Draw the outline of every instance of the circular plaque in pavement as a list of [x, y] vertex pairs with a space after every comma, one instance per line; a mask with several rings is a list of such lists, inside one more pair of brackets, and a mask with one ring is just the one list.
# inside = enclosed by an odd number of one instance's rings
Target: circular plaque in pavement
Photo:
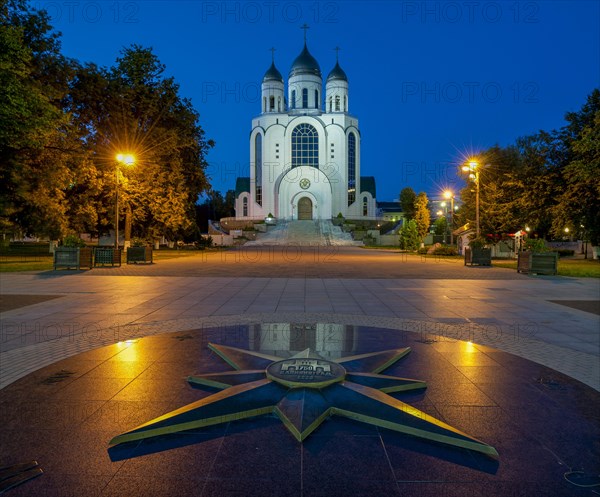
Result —
[[291, 358], [276, 362], [269, 365], [266, 370], [266, 374], [269, 379], [289, 387], [296, 388], [300, 387], [315, 388], [320, 388], [344, 380], [346, 373], [345, 368], [334, 362], [318, 358]]

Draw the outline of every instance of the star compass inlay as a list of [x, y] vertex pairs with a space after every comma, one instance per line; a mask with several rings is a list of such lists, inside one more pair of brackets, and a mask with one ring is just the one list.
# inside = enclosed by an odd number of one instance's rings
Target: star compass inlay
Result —
[[235, 371], [204, 374], [187, 378], [190, 384], [214, 387], [221, 391], [152, 420], [113, 438], [110, 445], [141, 440], [265, 414], [276, 414], [298, 441], [303, 441], [326, 419], [332, 415], [338, 415], [432, 441], [476, 451], [496, 459], [499, 455], [494, 448], [387, 394], [426, 388], [426, 382], [379, 374], [410, 352], [410, 348], [388, 350], [327, 360], [311, 349], [307, 349], [288, 358], [284, 358], [217, 344], [209, 344], [209, 348], [233, 367]]

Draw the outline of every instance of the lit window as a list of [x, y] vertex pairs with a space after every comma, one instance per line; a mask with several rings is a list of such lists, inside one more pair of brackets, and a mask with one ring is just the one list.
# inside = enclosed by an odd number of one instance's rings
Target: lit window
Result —
[[262, 205], [262, 135], [258, 132], [255, 138], [255, 182], [256, 192], [255, 199], [257, 204]]
[[348, 136], [348, 150], [347, 154], [348, 160], [347, 166], [348, 174], [348, 206], [355, 202], [356, 198], [356, 138], [354, 133], [350, 132]]
[[291, 139], [292, 141], [292, 167], [305, 166], [310, 166], [318, 168], [318, 132], [312, 125], [304, 123], [294, 128]]

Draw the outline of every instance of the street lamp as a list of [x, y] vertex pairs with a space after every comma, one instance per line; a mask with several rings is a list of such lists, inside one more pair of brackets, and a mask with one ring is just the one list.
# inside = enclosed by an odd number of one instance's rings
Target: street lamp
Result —
[[115, 192], [115, 249], [118, 249], [119, 245], [119, 164], [124, 164], [128, 166], [133, 165], [135, 161], [135, 157], [131, 154], [124, 154], [120, 153], [116, 155], [115, 172], [116, 185]]
[[454, 195], [452, 191], [448, 190], [446, 190], [443, 194], [444, 198], [448, 199], [451, 203], [450, 216], [450, 244], [452, 245], [454, 244], [453, 237], [453, 228], [454, 224], [453, 220], [454, 216]]
[[469, 178], [474, 180], [476, 188], [476, 237], [479, 238], [480, 234], [480, 228], [479, 205], [480, 189], [479, 172], [478, 168], [479, 164], [475, 161], [469, 161], [469, 163], [463, 166], [462, 170], [469, 173]]

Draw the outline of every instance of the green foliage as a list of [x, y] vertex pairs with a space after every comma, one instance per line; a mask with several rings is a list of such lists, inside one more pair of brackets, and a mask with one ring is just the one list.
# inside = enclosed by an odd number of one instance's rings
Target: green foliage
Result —
[[527, 251], [536, 252], [536, 253], [549, 251], [547, 246], [545, 240], [538, 238], [526, 238], [524, 245], [524, 249]]
[[416, 221], [414, 219], [407, 222], [405, 222], [399, 234], [399, 244], [401, 249], [406, 250], [417, 250], [419, 247], [421, 242], [421, 238], [419, 234]]
[[451, 246], [441, 245], [443, 246], [436, 247], [433, 251], [433, 255], [443, 255], [454, 256], [458, 255], [457, 247]]
[[425, 192], [421, 192], [416, 196], [415, 203], [415, 215], [414, 219], [416, 223], [418, 232], [421, 240], [426, 236], [429, 231], [430, 225], [430, 219], [429, 202], [427, 196]]
[[443, 235], [447, 233], [448, 225], [447, 219], [444, 217], [438, 217], [434, 222], [434, 233], [437, 235]]
[[[12, 0], [1, 3], [0, 48], [0, 180], [4, 192], [0, 199], [0, 231], [16, 231], [59, 238], [70, 231], [100, 233], [113, 228], [115, 189], [118, 180], [122, 215], [131, 214], [133, 233], [143, 237], [180, 237], [195, 227], [194, 206], [199, 194], [208, 189], [205, 155], [214, 142], [205, 139], [198, 117], [189, 100], [178, 96], [179, 88], [173, 79], [164, 76], [164, 68], [152, 50], [135, 45], [124, 49], [113, 67], [106, 69], [90, 64], [82, 65], [60, 54], [59, 35], [52, 32], [48, 14], [30, 7], [25, 0]], [[117, 172], [115, 156], [119, 153], [135, 153], [136, 161], [132, 168], [121, 166]]]
[[64, 237], [62, 242], [62, 246], [67, 247], [77, 247], [82, 248], [86, 246], [86, 243], [81, 238], [76, 235], [71, 234]]
[[409, 221], [415, 217], [415, 208], [416, 194], [411, 187], [406, 187], [400, 192], [399, 199], [401, 206], [402, 211], [406, 220]]
[[567, 257], [572, 256], [576, 253], [575, 252], [574, 250], [564, 249], [557, 249], [553, 251], [557, 252], [559, 255], [559, 257]]
[[374, 236], [370, 234], [367, 234], [363, 237], [363, 241], [364, 245], [369, 246], [373, 246], [376, 244], [376, 240]]
[[339, 212], [337, 216], [338, 219], [342, 219], [344, 218], [341, 212]]
[[476, 249], [484, 248], [487, 244], [488, 243], [486, 239], [482, 237], [474, 237], [469, 239], [469, 247]]
[[[558, 130], [542, 131], [534, 135], [519, 138], [514, 145], [502, 148], [497, 146], [491, 148], [478, 155], [480, 188], [480, 224], [482, 233], [500, 237], [528, 226], [541, 238], [564, 236], [564, 230], [567, 226], [577, 237], [590, 240], [594, 246], [600, 243], [600, 142], [600, 90], [594, 89], [580, 110], [566, 114], [567, 124]], [[467, 179], [467, 184], [461, 193], [462, 205], [456, 216], [457, 223], [475, 225], [476, 183]]]

